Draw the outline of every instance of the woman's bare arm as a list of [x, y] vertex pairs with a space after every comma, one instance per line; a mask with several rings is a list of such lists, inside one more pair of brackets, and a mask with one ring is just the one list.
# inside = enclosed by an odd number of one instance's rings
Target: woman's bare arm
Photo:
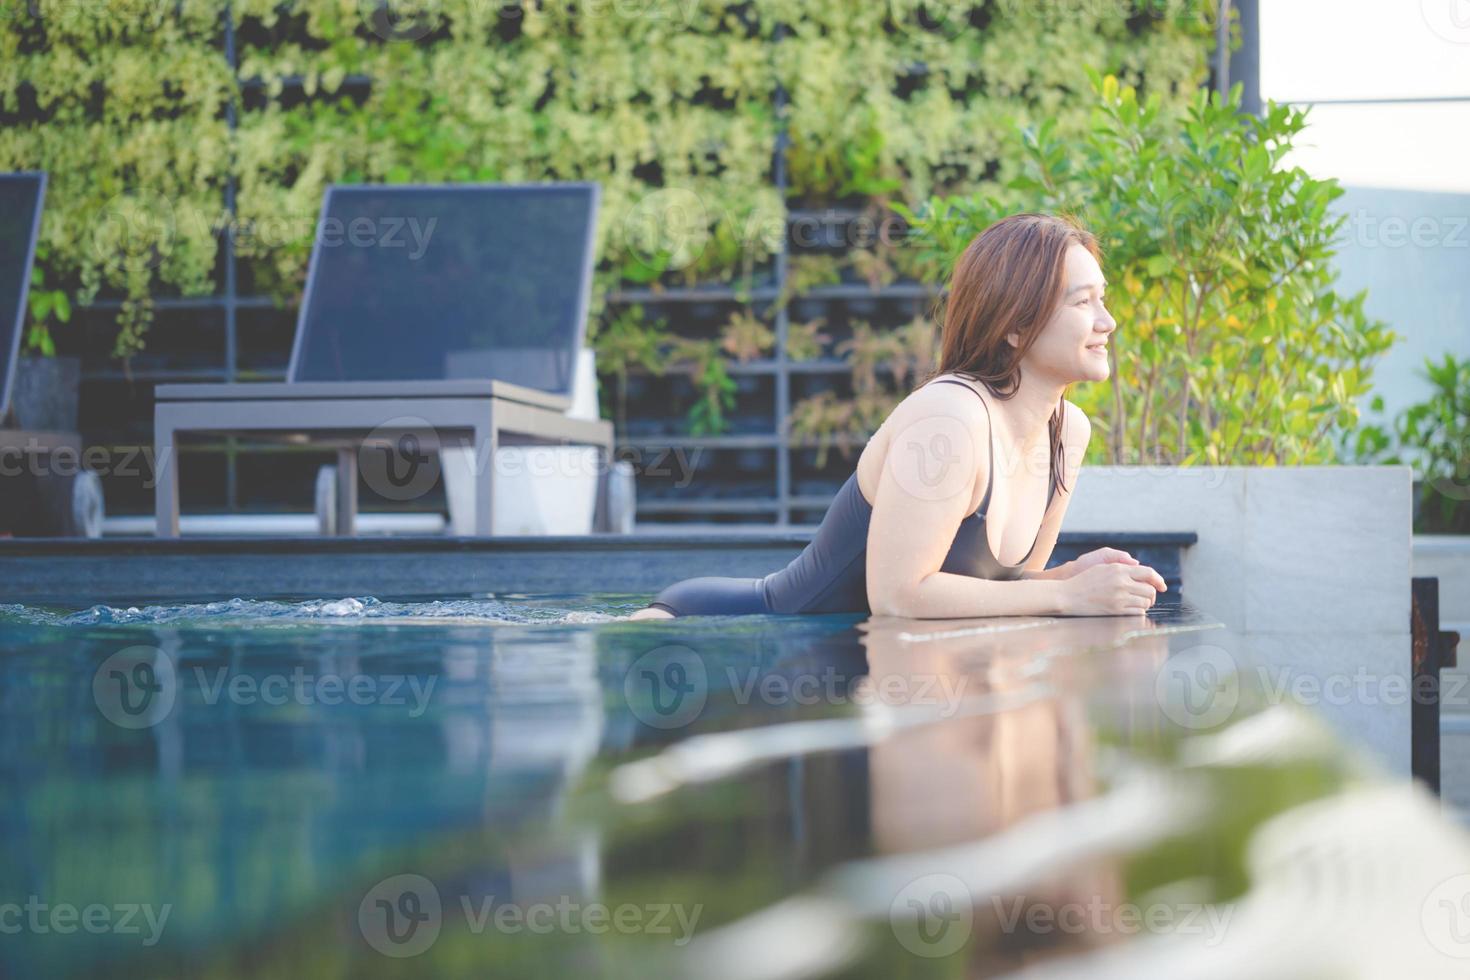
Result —
[[[885, 424], [892, 432], [881, 472], [868, 533], [866, 567], [869, 605], [874, 614], [914, 618], [956, 618], [1011, 615], [1048, 615], [1062, 612], [1062, 582], [1047, 580], [994, 581], [939, 571], [961, 521], [967, 516], [975, 489], [988, 479], [990, 430], [987, 412], [973, 396], [936, 386], [922, 390], [899, 406]], [[1036, 555], [1050, 555], [1064, 508], [1059, 491], [1045, 517]]]

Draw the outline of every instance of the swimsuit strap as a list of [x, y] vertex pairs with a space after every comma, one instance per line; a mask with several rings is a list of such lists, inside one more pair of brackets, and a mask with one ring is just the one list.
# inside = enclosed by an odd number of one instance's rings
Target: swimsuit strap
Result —
[[[988, 470], [987, 486], [981, 501], [974, 514], [978, 515], [986, 513], [993, 486], [993, 464], [994, 458], [993, 421], [989, 425], [989, 442], [991, 464]], [[941, 379], [935, 383], [949, 383], [959, 385], [973, 392], [980, 401], [986, 412], [988, 421], [990, 421], [990, 414], [988, 406], [978, 390], [964, 382], [954, 379]]]
[[[990, 422], [990, 435], [989, 439], [991, 466], [988, 472], [987, 486], [981, 502], [974, 514], [979, 515], [986, 513], [993, 486], [993, 464], [995, 455], [993, 433], [993, 424], [987, 403], [976, 388], [956, 379], [939, 379], [936, 383], [948, 383], [960, 385], [973, 392], [980, 400]], [[1056, 471], [1054, 454], [1049, 453], [1049, 487], [1047, 501], [1043, 513], [1048, 509], [1056, 488]]]

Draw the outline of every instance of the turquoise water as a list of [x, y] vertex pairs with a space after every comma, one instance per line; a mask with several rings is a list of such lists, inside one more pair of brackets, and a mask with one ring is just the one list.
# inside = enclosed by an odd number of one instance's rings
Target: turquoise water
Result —
[[[1089, 973], [1097, 950], [1235, 950], [1236, 965], [1267, 928], [1261, 896], [1281, 858], [1261, 865], [1262, 834], [1275, 818], [1327, 801], [1346, 811], [1426, 821], [1422, 840], [1441, 832], [1417, 798], [1373, 797], [1380, 784], [1307, 714], [1259, 704], [1239, 686], [1224, 717], [1168, 693], [1166, 666], [1198, 654], [1215, 623], [1192, 609], [1156, 609], [1150, 618], [878, 624], [856, 615], [627, 621], [645, 595], [476, 597], [414, 604], [358, 597], [66, 609], [0, 606], [0, 821], [0, 967], [14, 976], [567, 976], [1004, 975], [1034, 962]], [[1130, 904], [1172, 911], [1169, 928], [1128, 932], [1115, 914]], [[1091, 929], [1048, 924], [1032, 910], [1075, 912]], [[1363, 836], [1348, 843], [1371, 855], [1390, 846]], [[1276, 847], [1325, 835], [1315, 823]]]

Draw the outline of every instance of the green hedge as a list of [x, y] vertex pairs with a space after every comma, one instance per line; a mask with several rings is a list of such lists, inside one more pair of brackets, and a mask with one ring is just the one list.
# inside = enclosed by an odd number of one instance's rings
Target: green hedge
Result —
[[[237, 28], [238, 76], [224, 54], [225, 4], [208, 0], [0, 0], [0, 169], [43, 169], [51, 174], [37, 276], [47, 297], [28, 336], [40, 348], [70, 305], [108, 294], [125, 296], [114, 353], [125, 357], [143, 348], [152, 295], [212, 293], [228, 174], [238, 183], [238, 242], [244, 281], [288, 304], [299, 294], [322, 192], [332, 182], [597, 180], [604, 187], [599, 282], [734, 281], [759, 274], [781, 239], [787, 204], [844, 201], [912, 202], [1011, 178], [1021, 163], [1006, 134], [1015, 126], [1053, 118], [1060, 136], [1084, 130], [1090, 106], [1086, 70], [1104, 70], [1172, 102], [1184, 99], [1205, 79], [1214, 5], [1165, 0], [958, 3], [953, 0], [762, 0], [733, 6], [689, 0], [574, 0], [565, 4], [428, 0], [379, 11], [372, 0], [238, 0], [230, 13]], [[783, 201], [772, 182], [771, 161], [778, 130], [777, 86], [785, 88], [791, 199]], [[673, 212], [704, 227], [669, 229]], [[229, 103], [239, 105], [238, 129], [225, 122]], [[285, 81], [301, 76], [305, 95]]]

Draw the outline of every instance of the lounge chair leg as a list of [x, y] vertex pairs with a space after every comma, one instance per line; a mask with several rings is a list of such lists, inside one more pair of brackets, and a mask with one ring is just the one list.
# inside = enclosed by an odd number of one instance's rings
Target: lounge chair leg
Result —
[[612, 446], [600, 444], [596, 446], [599, 461], [592, 528], [593, 533], [611, 532], [611, 507], [610, 492], [612, 477]]
[[474, 431], [475, 490], [474, 499], [475, 535], [487, 538], [493, 534], [493, 482], [498, 444], [498, 431], [493, 416], [485, 426], [477, 426]]
[[467, 537], [475, 533], [474, 517], [476, 509], [475, 458], [475, 447], [470, 439], [456, 435], [445, 438], [441, 443], [439, 453], [449, 519], [448, 533], [452, 536]]
[[337, 449], [336, 510], [336, 519], [335, 532], [337, 536], [355, 536], [355, 520], [358, 504], [358, 468], [357, 464], [358, 446]]
[[162, 408], [155, 411], [154, 457], [155, 505], [155, 533], [158, 538], [178, 538], [180, 533], [178, 486], [178, 463], [175, 453], [175, 431], [171, 423], [164, 418], [167, 408]]

